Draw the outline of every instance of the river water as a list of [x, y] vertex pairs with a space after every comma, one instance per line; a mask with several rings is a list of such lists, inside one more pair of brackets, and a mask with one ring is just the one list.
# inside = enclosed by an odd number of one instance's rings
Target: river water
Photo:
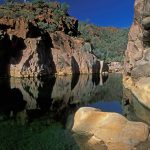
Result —
[[121, 114], [132, 120], [138, 120], [135, 114], [134, 116], [130, 113], [134, 107], [125, 106], [128, 105], [122, 100], [123, 96], [122, 75], [118, 74], [109, 74], [109, 76], [91, 75], [60, 76], [54, 77], [54, 76], [47, 78], [20, 78], [0, 79], [0, 146], [0, 150], [78, 150], [79, 148], [67, 127], [69, 126], [68, 121], [70, 117], [74, 114], [77, 109], [83, 106], [87, 106], [99, 108], [103, 111], [116, 112]]

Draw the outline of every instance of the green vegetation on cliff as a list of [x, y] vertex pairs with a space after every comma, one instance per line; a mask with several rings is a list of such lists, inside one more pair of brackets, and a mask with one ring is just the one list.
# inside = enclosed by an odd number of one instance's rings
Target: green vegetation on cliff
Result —
[[68, 10], [69, 6], [65, 3], [61, 3], [52, 1], [36, 0], [32, 0], [31, 2], [23, 3], [16, 1], [10, 1], [1, 6], [0, 7], [0, 19], [4, 18], [16, 20], [22, 18], [24, 18], [26, 21], [31, 23], [36, 27], [43, 30], [44, 31], [50, 32], [61, 31], [65, 32], [67, 34], [76, 35], [77, 33], [77, 26], [78, 24], [76, 19], [70, 16], [69, 17]]
[[128, 35], [129, 29], [127, 28], [123, 29], [108, 27], [98, 27], [94, 25], [85, 23], [84, 22], [80, 22], [79, 26], [80, 36], [84, 38], [86, 41], [91, 43], [92, 45], [92, 50], [95, 55], [101, 59], [103, 59], [107, 61], [123, 61], [124, 52], [126, 49], [128, 39]]
[[[26, 24], [34, 26], [34, 29], [38, 29], [35, 31], [44, 31], [49, 32], [62, 31], [66, 34], [70, 35], [71, 36], [78, 36], [83, 38], [92, 45], [92, 49], [91, 50], [91, 46], [88, 46], [90, 52], [92, 51], [97, 57], [108, 62], [111, 61], [123, 61], [124, 53], [126, 49], [129, 29], [125, 28], [123, 29], [108, 27], [98, 27], [94, 25], [81, 22], [80, 22], [78, 26], [78, 20], [72, 17], [68, 14], [69, 5], [65, 3], [60, 3], [53, 1], [49, 0], [31, 0], [30, 2], [22, 3], [18, 3], [17, 4], [18, 0], [7, 0], [7, 1], [6, 5], [0, 6], [0, 18], [1, 22], [5, 22], [4, 23], [2, 27], [0, 23], [0, 30], [3, 31], [3, 27], [6, 27], [5, 24], [7, 24], [8, 28], [8, 21], [9, 19], [9, 24], [15, 20], [21, 20], [21, 17], [25, 19]], [[0, 39], [3, 37], [1, 33], [0, 34]], [[13, 28], [13, 24], [11, 28]]]

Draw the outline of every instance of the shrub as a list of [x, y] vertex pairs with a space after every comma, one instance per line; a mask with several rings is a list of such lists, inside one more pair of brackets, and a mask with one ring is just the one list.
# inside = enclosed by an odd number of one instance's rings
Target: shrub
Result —
[[4, 13], [0, 11], [0, 18], [4, 17]]
[[59, 9], [55, 9], [53, 13], [54, 13], [54, 18], [53, 19], [57, 22], [59, 22], [60, 18], [64, 16], [64, 12], [63, 11]]
[[57, 29], [57, 25], [55, 24], [49, 24], [47, 30], [47, 31], [52, 32], [56, 31]]
[[129, 29], [108, 28], [96, 27], [98, 26], [88, 24], [86, 23], [80, 23], [78, 28], [81, 34], [80, 36], [84, 38], [84, 39], [92, 44], [93, 48], [93, 53], [101, 59], [105, 59], [107, 61], [123, 61], [123, 59], [124, 51], [126, 50], [128, 35]]
[[40, 21], [40, 22], [37, 23], [40, 29], [50, 32], [53, 32], [57, 30], [57, 25], [53, 24], [51, 24], [45, 23]]
[[61, 8], [66, 15], [68, 13], [69, 5], [66, 3], [62, 3], [61, 6]]

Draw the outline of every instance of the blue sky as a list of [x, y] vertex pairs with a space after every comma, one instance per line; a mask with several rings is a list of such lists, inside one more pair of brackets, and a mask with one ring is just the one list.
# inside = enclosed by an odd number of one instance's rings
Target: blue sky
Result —
[[69, 4], [70, 5], [69, 14], [75, 17], [79, 20], [83, 21], [87, 21], [87, 20], [91, 23], [101, 26], [106, 26], [125, 27], [130, 27], [133, 20], [133, 15], [134, 15], [133, 11], [134, 5], [134, 0], [56, 0], [60, 2], [65, 2]]
[[[133, 16], [134, 0], [56, 0], [60, 2], [65, 2], [69, 4], [70, 5], [69, 14], [72, 16], [76, 17], [78, 20], [83, 21], [88, 21], [99, 26], [105, 26], [124, 27], [130, 27], [133, 20]], [[0, 2], [4, 1], [5, 0], [0, 0]]]

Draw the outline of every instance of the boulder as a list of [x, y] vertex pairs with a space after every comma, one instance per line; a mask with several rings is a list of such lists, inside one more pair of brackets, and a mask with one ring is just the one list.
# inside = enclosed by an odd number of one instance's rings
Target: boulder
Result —
[[150, 17], [147, 17], [142, 20], [142, 24], [144, 28], [145, 29], [149, 29], [150, 27]]
[[149, 133], [149, 126], [141, 122], [136, 122], [128, 121], [126, 118], [119, 114], [115, 113], [102, 112], [101, 110], [93, 108], [87, 107], [82, 107], [75, 113], [74, 118], [72, 130], [73, 134], [74, 133], [76, 141], [80, 144], [81, 149], [84, 149], [84, 147], [89, 147], [87, 146], [94, 147], [90, 149], [102, 149], [100, 148], [111, 150], [129, 150], [134, 148], [139, 143], [147, 140]]
[[145, 63], [147, 64], [140, 65], [135, 68], [131, 71], [131, 77], [135, 78], [133, 79], [138, 79], [142, 77], [150, 77], [150, 63]]

